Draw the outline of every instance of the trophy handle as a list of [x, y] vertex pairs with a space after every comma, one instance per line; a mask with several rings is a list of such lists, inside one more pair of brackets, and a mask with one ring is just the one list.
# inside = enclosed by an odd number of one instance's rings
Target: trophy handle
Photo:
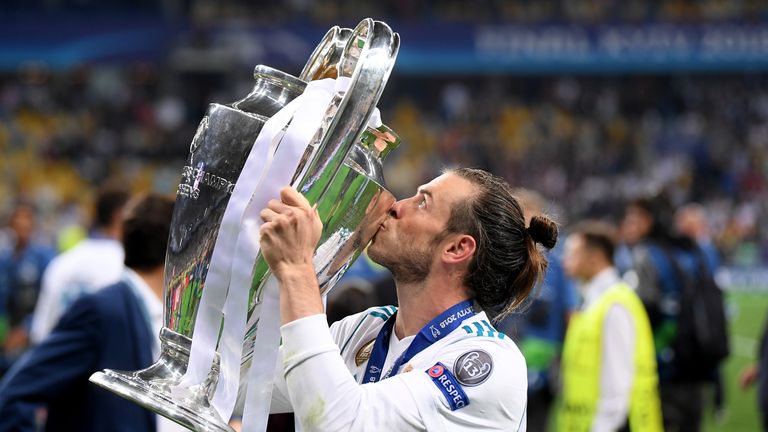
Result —
[[322, 139], [318, 154], [314, 157], [299, 184], [298, 190], [304, 194], [311, 203], [317, 202], [324, 192], [331, 179], [309, 174], [317, 171], [335, 172], [342, 163], [359, 136], [366, 130], [368, 122], [375, 109], [393, 67], [399, 49], [400, 41], [399, 36], [385, 23], [368, 18], [359, 23], [350, 36], [348, 40], [338, 67], [341, 76], [351, 77], [350, 85], [339, 104], [337, 112]]
[[353, 32], [351, 29], [333, 26], [326, 34], [311, 55], [298, 78], [307, 82], [320, 79], [329, 78], [337, 78], [339, 74], [338, 66], [348, 41]]

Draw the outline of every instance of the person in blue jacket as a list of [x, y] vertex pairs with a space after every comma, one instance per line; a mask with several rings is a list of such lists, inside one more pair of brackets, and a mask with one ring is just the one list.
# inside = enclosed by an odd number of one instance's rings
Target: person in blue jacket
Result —
[[159, 424], [155, 414], [98, 387], [87, 381], [91, 374], [102, 369], [137, 370], [148, 367], [159, 349], [157, 338], [162, 319], [163, 268], [173, 204], [171, 199], [157, 195], [150, 195], [137, 202], [126, 214], [123, 243], [126, 269], [121, 281], [80, 299], [68, 310], [50, 335], [27, 353], [13, 366], [0, 384], [0, 431], [34, 431], [43, 429], [47, 431], [156, 431]]
[[56, 254], [55, 248], [36, 240], [36, 209], [29, 203], [20, 201], [14, 207], [9, 217], [8, 226], [13, 242], [7, 250], [0, 250], [0, 378], [14, 360], [20, 356], [28, 345], [29, 328], [36, 301], [40, 290], [43, 272]]

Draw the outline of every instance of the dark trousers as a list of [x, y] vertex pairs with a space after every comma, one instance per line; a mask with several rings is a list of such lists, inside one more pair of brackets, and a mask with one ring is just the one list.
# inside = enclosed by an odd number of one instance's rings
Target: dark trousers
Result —
[[545, 387], [536, 391], [528, 393], [527, 412], [527, 430], [532, 431], [539, 431], [543, 432], [547, 431], [548, 418], [550, 413], [550, 409], [554, 400], [554, 396], [547, 385]]
[[703, 413], [703, 385], [700, 383], [686, 383], [668, 382], [661, 385], [660, 392], [664, 427], [666, 432], [699, 432], [701, 429], [701, 425]]

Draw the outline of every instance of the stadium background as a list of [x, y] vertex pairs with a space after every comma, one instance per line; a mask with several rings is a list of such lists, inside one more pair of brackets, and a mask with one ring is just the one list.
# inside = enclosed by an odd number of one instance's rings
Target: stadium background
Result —
[[[135, 189], [174, 193], [190, 140], [209, 102], [232, 102], [249, 91], [253, 66], [262, 63], [296, 74], [326, 30], [333, 25], [352, 27], [365, 16], [387, 21], [403, 37], [399, 58], [380, 104], [383, 120], [401, 135], [404, 143], [384, 163], [389, 188], [401, 198], [444, 166], [457, 163], [489, 169], [512, 182], [541, 192], [550, 204], [549, 210], [564, 226], [586, 217], [618, 217], [625, 201], [644, 192], [665, 190], [677, 204], [694, 201], [704, 204], [726, 264], [719, 278], [729, 292], [733, 353], [727, 365], [728, 413], [719, 423], [709, 417], [707, 430], [749, 431], [758, 429], [754, 389], [744, 393], [735, 386], [739, 370], [755, 359], [756, 344], [768, 307], [768, 198], [768, 2], [756, 0], [636, 0], [424, 1], [341, 1], [65, 0], [28, 1], [4, 0], [0, 6], [0, 213], [5, 216], [18, 198], [30, 199], [41, 213], [40, 239], [54, 243], [67, 228], [88, 226], [88, 207], [96, 185], [118, 177]], [[0, 248], [10, 240], [0, 232]]]

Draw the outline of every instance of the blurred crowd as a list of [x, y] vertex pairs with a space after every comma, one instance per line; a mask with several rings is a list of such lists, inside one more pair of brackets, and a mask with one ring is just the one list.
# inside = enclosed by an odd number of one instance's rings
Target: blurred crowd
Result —
[[[547, 200], [549, 209], [563, 225], [587, 217], [608, 216], [616, 220], [625, 201], [641, 195], [665, 193], [676, 207], [694, 201], [705, 207], [711, 234], [727, 265], [753, 267], [768, 263], [768, 234], [766, 230], [768, 183], [768, 79], [762, 75], [686, 76], [463, 77], [443, 78], [393, 77], [380, 104], [384, 120], [403, 138], [403, 144], [385, 162], [385, 176], [392, 191], [400, 197], [447, 165], [459, 164], [490, 169], [514, 184], [539, 191]], [[236, 75], [177, 73], [142, 64], [122, 68], [92, 67], [57, 74], [36, 66], [0, 78], [0, 167], [4, 180], [0, 185], [0, 213], [7, 216], [17, 198], [32, 202], [42, 222], [37, 236], [53, 245], [62, 229], [87, 224], [86, 206], [92, 198], [94, 186], [108, 178], [119, 178], [135, 190], [175, 191], [190, 141], [208, 103], [238, 101], [253, 85], [246, 73]], [[0, 235], [0, 245], [8, 241], [7, 235]]]
[[[459, 165], [484, 168], [502, 176], [512, 184], [540, 194], [534, 207], [557, 218], [566, 233], [586, 219], [606, 219], [620, 227], [619, 245], [598, 253], [606, 263], [598, 272], [560, 265], [556, 250], [547, 279], [525, 311], [499, 326], [518, 341], [529, 364], [530, 397], [529, 422], [543, 431], [558, 391], [553, 387], [570, 314], [585, 307], [567, 275], [577, 279], [588, 290], [606, 268], [634, 285], [648, 311], [632, 319], [649, 320], [655, 341], [634, 348], [658, 354], [661, 406], [682, 411], [682, 418], [700, 418], [710, 399], [700, 386], [679, 385], [669, 370], [681, 370], [665, 353], [680, 348], [668, 335], [669, 323], [678, 317], [663, 308], [672, 300], [683, 306], [681, 284], [669, 289], [660, 282], [675, 279], [656, 268], [648, 280], [651, 252], [638, 261], [637, 252], [652, 243], [692, 257], [693, 243], [680, 243], [670, 234], [659, 235], [654, 226], [688, 235], [707, 255], [707, 274], [714, 275], [721, 262], [730, 267], [756, 268], [768, 264], [768, 152], [768, 78], [757, 74], [634, 76], [541, 76], [392, 77], [380, 105], [383, 119], [401, 136], [403, 143], [384, 163], [388, 187], [403, 198], [446, 166]], [[11, 366], [32, 343], [58, 350], [46, 336], [77, 296], [108, 284], [105, 280], [71, 292], [37, 298], [42, 286], [65, 285], [58, 261], [75, 263], [74, 255], [112, 256], [101, 249], [105, 241], [118, 253], [118, 236], [104, 227], [117, 216], [100, 218], [96, 192], [105, 185], [118, 184], [132, 194], [144, 191], [175, 192], [193, 134], [209, 102], [230, 102], [242, 98], [253, 85], [247, 74], [181, 73], [143, 63], [122, 67], [85, 67], [58, 73], [33, 65], [0, 78], [0, 171], [0, 211], [5, 217], [0, 236], [0, 337], [3, 354], [0, 370]], [[392, 302], [393, 283], [381, 269], [362, 258], [329, 301], [329, 320], [375, 304]], [[723, 387], [716, 366], [695, 378], [716, 390]], [[641, 197], [664, 197], [665, 217], [656, 218], [657, 204], [641, 205]], [[113, 267], [98, 265], [116, 282], [124, 268], [117, 257]], [[676, 225], [671, 215], [678, 209], [691, 210], [680, 214]], [[715, 408], [722, 409], [726, 402], [715, 396]]]
[[255, 2], [244, 5], [238, 2], [225, 2], [212, 6], [203, 2], [190, 2], [190, 10], [199, 17], [232, 18], [244, 12], [267, 15], [276, 18], [289, 19], [298, 15], [306, 15], [316, 22], [325, 23], [340, 19], [357, 19], [361, 16], [385, 16], [404, 21], [430, 19], [436, 21], [486, 23], [541, 23], [564, 22], [574, 23], [659, 21], [676, 22], [738, 20], [752, 20], [764, 17], [768, 10], [765, 4], [759, 1], [689, 0], [657, 0], [653, 1], [633, 0], [628, 1], [610, 0], [591, 1], [587, 0], [529, 0], [512, 2], [500, 0], [458, 1], [411, 1], [403, 0], [392, 2], [358, 1], [320, 1], [294, 0], [287, 3], [290, 7], [276, 7], [271, 2]]
[[[401, 136], [403, 143], [384, 163], [388, 188], [403, 198], [446, 166], [459, 165], [484, 168], [502, 176], [512, 184], [541, 194], [535, 207], [557, 218], [565, 233], [587, 218], [626, 222], [629, 205], [641, 197], [663, 197], [669, 211], [660, 226], [672, 230], [674, 209], [689, 209], [693, 222], [681, 216], [676, 226], [715, 259], [706, 261], [713, 275], [721, 263], [729, 267], [758, 268], [768, 263], [768, 153], [768, 78], [759, 74], [635, 76], [545, 76], [393, 77], [380, 103], [383, 120]], [[132, 193], [147, 191], [175, 193], [192, 136], [209, 102], [232, 102], [245, 96], [253, 85], [247, 74], [183, 73], [144, 64], [122, 67], [85, 67], [58, 73], [34, 65], [0, 78], [0, 169], [5, 180], [0, 183], [0, 213], [5, 216], [0, 237], [0, 298], [0, 331], [6, 368], [31, 344], [45, 339], [35, 335], [35, 315], [47, 317], [46, 332], [75, 297], [64, 295], [52, 302], [60, 306], [56, 315], [35, 313], [42, 301], [37, 298], [52, 257], [64, 251], [76, 255], [90, 244], [104, 242], [104, 228], [98, 228], [97, 187], [117, 183]], [[525, 313], [500, 327], [520, 342], [538, 387], [542, 411], [529, 407], [529, 421], [546, 421], [555, 394], [548, 374], [562, 347], [568, 312], [578, 309], [579, 301], [558, 263], [556, 251], [547, 281]], [[392, 303], [392, 280], [367, 260], [362, 258], [336, 292], [344, 307], [329, 310], [329, 318], [345, 315], [379, 302]], [[628, 223], [621, 224], [619, 248], [605, 264], [625, 274], [628, 282], [643, 285], [633, 246], [653, 237], [648, 221], [639, 237]], [[674, 387], [663, 387], [662, 401], [693, 400], [693, 416], [700, 417], [705, 402], [698, 386], [691, 394]], [[654, 332], [670, 318], [648, 309]], [[542, 326], [531, 349], [525, 338], [537, 324]], [[706, 382], [720, 383], [714, 367]], [[657, 339], [657, 355], [666, 352]], [[121, 269], [117, 259], [113, 278]]]
[[728, 1], [724, 0], [528, 0], [511, 2], [502, 0], [454, 0], [432, 1], [401, 0], [390, 2], [350, 0], [335, 1], [329, 0], [292, 0], [284, 2], [261, 0], [247, 2], [232, 0], [212, 2], [204, 0], [111, 0], [107, 1], [85, 0], [62, 0], [54, 2], [30, 2], [19, 0], [4, 1], [8, 10], [68, 10], [72, 11], [147, 10], [159, 12], [169, 17], [190, 16], [200, 23], [237, 19], [247, 16], [264, 23], [299, 19], [325, 24], [337, 24], [338, 20], [358, 20], [362, 16], [384, 16], [404, 22], [430, 20], [434, 21], [486, 23], [510, 22], [523, 23], [549, 23], [558, 22], [581, 23], [608, 22], [637, 22], [652, 21], [659, 22], [756, 21], [766, 17], [768, 6], [760, 0]]
[[[653, 334], [662, 388], [673, 342], [660, 340], [673, 314], [651, 301], [659, 290], [679, 304], [683, 284], [667, 289], [661, 281], [675, 279], [656, 268], [653, 293], [643, 289], [643, 266], [652, 268], [650, 253], [638, 262], [635, 251], [652, 244], [689, 257], [700, 247], [710, 275], [720, 267], [751, 269], [768, 267], [768, 89], [766, 74], [745, 72], [724, 74], [525, 76], [399, 76], [393, 73], [379, 105], [383, 120], [399, 134], [403, 142], [383, 164], [388, 187], [401, 199], [449, 165], [484, 168], [507, 179], [517, 190], [529, 210], [551, 214], [577, 241], [561, 262], [562, 248], [554, 251], [549, 272], [525, 311], [498, 325], [517, 341], [527, 358], [529, 370], [529, 420], [532, 430], [544, 430], [557, 389], [555, 385], [568, 322], [572, 314], [583, 309], [585, 291], [605, 269], [624, 275], [645, 305]], [[117, 222], [129, 196], [148, 191], [175, 194], [192, 137], [210, 102], [228, 103], [242, 98], [253, 86], [249, 71], [180, 71], [154, 63], [82, 66], [59, 72], [36, 63], [0, 74], [0, 348], [0, 375], [32, 345], [41, 342], [76, 297], [118, 281], [124, 274], [121, 234], [107, 227]], [[753, 0], [569, 0], [397, 2], [308, 0], [270, 1], [138, 0], [30, 2], [13, 0], [3, 5], [7, 11], [151, 9], [204, 24], [247, 17], [258, 23], [306, 20], [322, 24], [357, 21], [361, 16], [385, 16], [402, 22], [417, 21], [538, 24], [542, 23], [751, 22], [768, 19], [768, 2]], [[109, 244], [112, 254], [97, 250], [92, 256], [110, 259], [112, 264], [96, 266], [110, 276], [53, 302], [61, 306], [57, 313], [36, 314], [47, 320], [39, 337], [34, 334], [35, 309], [46, 272], [55, 275], [57, 257], [76, 255], [95, 244]], [[363, 255], [329, 298], [330, 322], [375, 304], [396, 302], [390, 275]], [[589, 219], [609, 220], [614, 226], [619, 243], [607, 247], [579, 222]], [[106, 185], [119, 184], [124, 193], [100, 223], [98, 202]], [[661, 398], [697, 401], [690, 418], [700, 417], [705, 402], [699, 388], [690, 396], [685, 390]], [[591, 273], [572, 262], [595, 253], [605, 264]], [[667, 212], [663, 222], [654, 218], [659, 207], [637, 198], [663, 197]], [[690, 237], [688, 243], [667, 233], [658, 238], [654, 223]], [[723, 383], [715, 366], [705, 381], [717, 390]], [[768, 380], [763, 379], [761, 393], [767, 399], [762, 409], [768, 413]], [[158, 270], [165, 245], [155, 245], [159, 254], [152, 268]], [[722, 394], [715, 390], [715, 408], [723, 408]], [[768, 342], [763, 342], [761, 360], [768, 361]], [[756, 369], [743, 380], [753, 382], [759, 378]], [[124, 369], [137, 369], [147, 364], [125, 365]]]
[[388, 179], [394, 190], [406, 190], [420, 174], [425, 179], [443, 164], [458, 163], [485, 167], [504, 176], [513, 184], [535, 189], [553, 203], [553, 212], [563, 224], [586, 217], [609, 216], [616, 220], [625, 201], [636, 196], [665, 193], [676, 207], [694, 201], [704, 204], [715, 239], [730, 264], [750, 266], [766, 262], [766, 221], [766, 127], [768, 123], [768, 83], [764, 76], [752, 76], [586, 77], [556, 78], [494, 78], [451, 80], [413, 80], [395, 83], [397, 93], [409, 96], [394, 98], [388, 121], [403, 138], [404, 148]]

